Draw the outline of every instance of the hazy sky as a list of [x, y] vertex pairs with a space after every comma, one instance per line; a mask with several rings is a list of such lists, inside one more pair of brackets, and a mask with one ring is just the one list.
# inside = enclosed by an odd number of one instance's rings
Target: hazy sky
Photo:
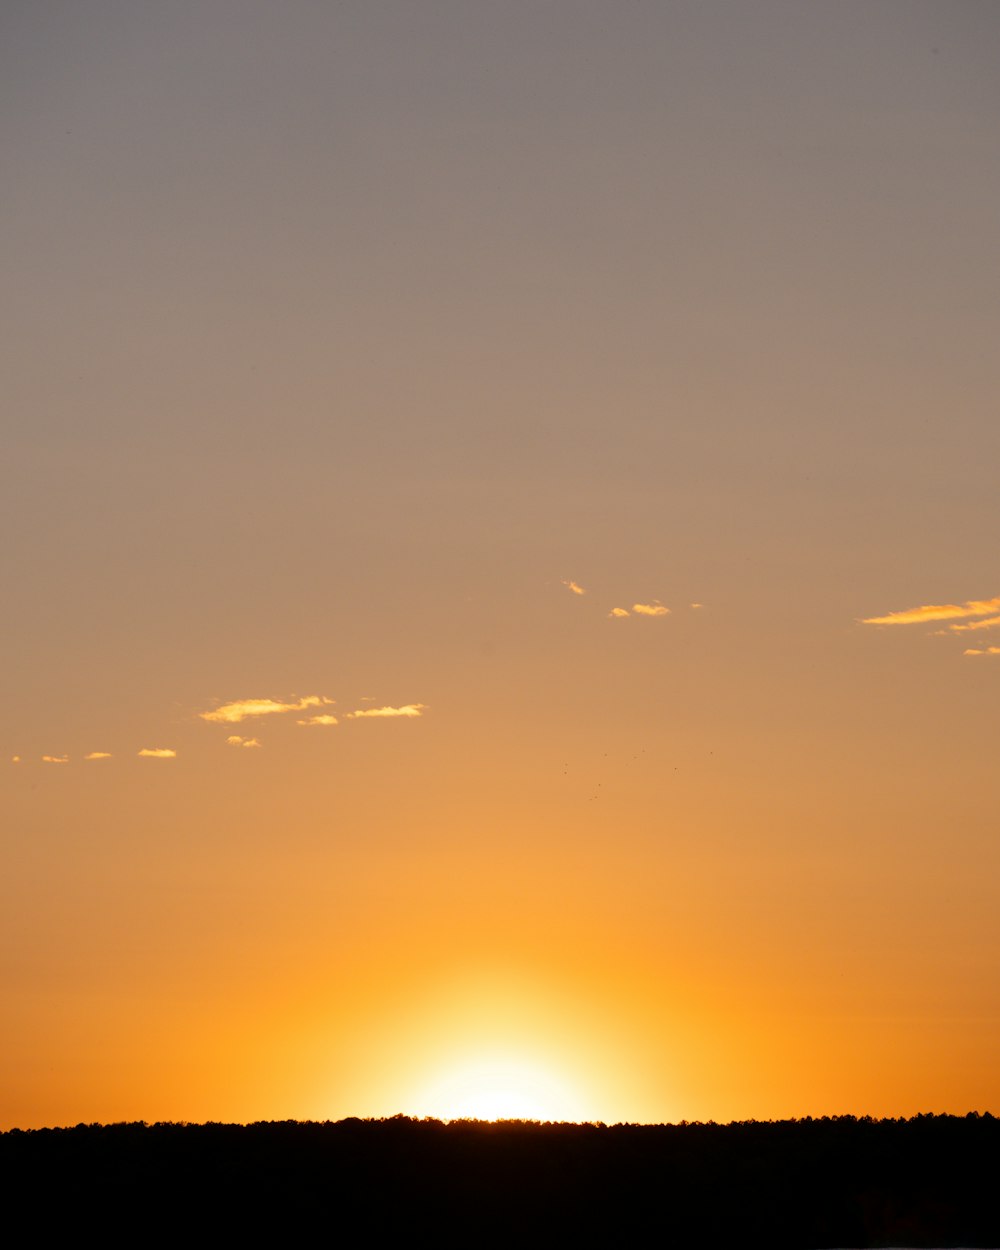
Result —
[[997, 228], [1000, 199], [1000, 9], [985, 0], [862, 3], [527, 0], [6, 0], [0, 13], [0, 142], [4, 163], [3, 641], [0, 1127], [124, 1119], [242, 1119], [471, 1111], [645, 1121], [1000, 1109], [1000, 905]]

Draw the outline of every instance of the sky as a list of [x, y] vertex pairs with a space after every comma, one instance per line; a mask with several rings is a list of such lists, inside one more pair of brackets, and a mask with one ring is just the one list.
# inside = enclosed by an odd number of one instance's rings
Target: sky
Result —
[[7, 186], [0, 225], [8, 297], [2, 315], [3, 708], [0, 748], [0, 1128], [124, 1120], [239, 1120], [430, 1114], [649, 1122], [1000, 1110], [1000, 794], [997, 783], [1000, 604], [995, 245], [1000, 183], [1000, 12], [989, 2], [458, 0], [170, 0], [7, 0], [0, 13], [0, 140]]

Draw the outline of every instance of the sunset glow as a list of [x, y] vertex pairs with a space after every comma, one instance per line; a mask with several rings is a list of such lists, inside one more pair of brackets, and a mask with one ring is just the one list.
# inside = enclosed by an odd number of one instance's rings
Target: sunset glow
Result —
[[584, 1118], [579, 1098], [551, 1073], [524, 1060], [503, 1055], [488, 1055], [467, 1061], [436, 1077], [414, 1098], [414, 1113], [442, 1119], [520, 1119], [546, 1121], [578, 1121]]
[[0, 940], [4, 954], [0, 1128], [113, 1121], [435, 1116], [647, 1122], [1000, 1110], [1000, 686], [996, 277], [1000, 5], [711, 0], [700, 3], [222, 0], [209, 3], [8, 5], [0, 54], [6, 160], [3, 456], [5, 713], [0, 729]]

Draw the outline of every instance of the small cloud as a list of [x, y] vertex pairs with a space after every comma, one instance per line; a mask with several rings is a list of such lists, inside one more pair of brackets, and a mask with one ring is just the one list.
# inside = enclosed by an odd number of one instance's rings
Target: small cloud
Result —
[[83, 758], [87, 761], [94, 761], [112, 758], [111, 753], [98, 751], [87, 753]]
[[62, 764], [68, 762], [68, 755], [59, 756], [43, 755], [41, 758], [43, 762], [58, 764]]
[[650, 604], [643, 604], [637, 603], [633, 605], [633, 612], [639, 615], [653, 617], [661, 617], [669, 614], [671, 610], [657, 601]]
[[702, 609], [704, 606], [704, 604], [699, 602], [693, 602], [689, 605], [691, 609]]
[[886, 625], [921, 623], [951, 620], [969, 617], [985, 616], [1000, 610], [1000, 596], [986, 601], [968, 601], [962, 604], [926, 605], [891, 613], [881, 617], [865, 618], [860, 622], [865, 624]]
[[986, 655], [1000, 655], [1000, 646], [991, 646], [984, 648], [968, 648], [962, 654], [971, 656]]
[[318, 714], [307, 718], [297, 720], [297, 724], [301, 726], [328, 726], [337, 725], [339, 722], [336, 716], [329, 714]]
[[951, 624], [946, 627], [946, 630], [936, 631], [941, 634], [948, 632], [963, 632], [992, 629], [1000, 627], [1000, 615], [984, 619], [971, 621], [959, 624]]
[[14, 764], [18, 764], [23, 761], [21, 761], [21, 757], [18, 755], [13, 755], [11, 761]]
[[167, 759], [175, 758], [177, 754], [176, 750], [167, 748], [143, 748], [138, 751], [137, 756], [146, 758]]
[[409, 718], [420, 717], [426, 705], [418, 703], [396, 707], [385, 706], [380, 708], [360, 709], [347, 714], [349, 719], [366, 718]]
[[262, 743], [256, 738], [245, 738], [239, 735], [230, 735], [227, 739], [227, 744], [238, 747], [247, 748], [260, 748]]
[[574, 581], [562, 578], [561, 583], [563, 585], [574, 594], [581, 596], [587, 594], [586, 590]]
[[202, 720], [212, 723], [235, 724], [249, 718], [296, 711], [303, 711], [309, 708], [332, 704], [334, 700], [321, 696], [309, 696], [293, 702], [283, 702], [267, 698], [238, 700], [222, 705], [216, 709], [198, 714]]
[[623, 618], [628, 617], [631, 615], [628, 609], [620, 607], [614, 607], [609, 614], [609, 618]]

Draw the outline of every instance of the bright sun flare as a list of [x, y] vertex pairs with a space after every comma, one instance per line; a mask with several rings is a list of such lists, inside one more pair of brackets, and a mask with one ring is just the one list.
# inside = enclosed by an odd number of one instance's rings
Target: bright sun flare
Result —
[[490, 1057], [467, 1062], [451, 1069], [428, 1087], [420, 1099], [420, 1113], [442, 1119], [511, 1119], [569, 1121], [582, 1119], [578, 1100], [564, 1082], [533, 1064], [501, 1057]]

